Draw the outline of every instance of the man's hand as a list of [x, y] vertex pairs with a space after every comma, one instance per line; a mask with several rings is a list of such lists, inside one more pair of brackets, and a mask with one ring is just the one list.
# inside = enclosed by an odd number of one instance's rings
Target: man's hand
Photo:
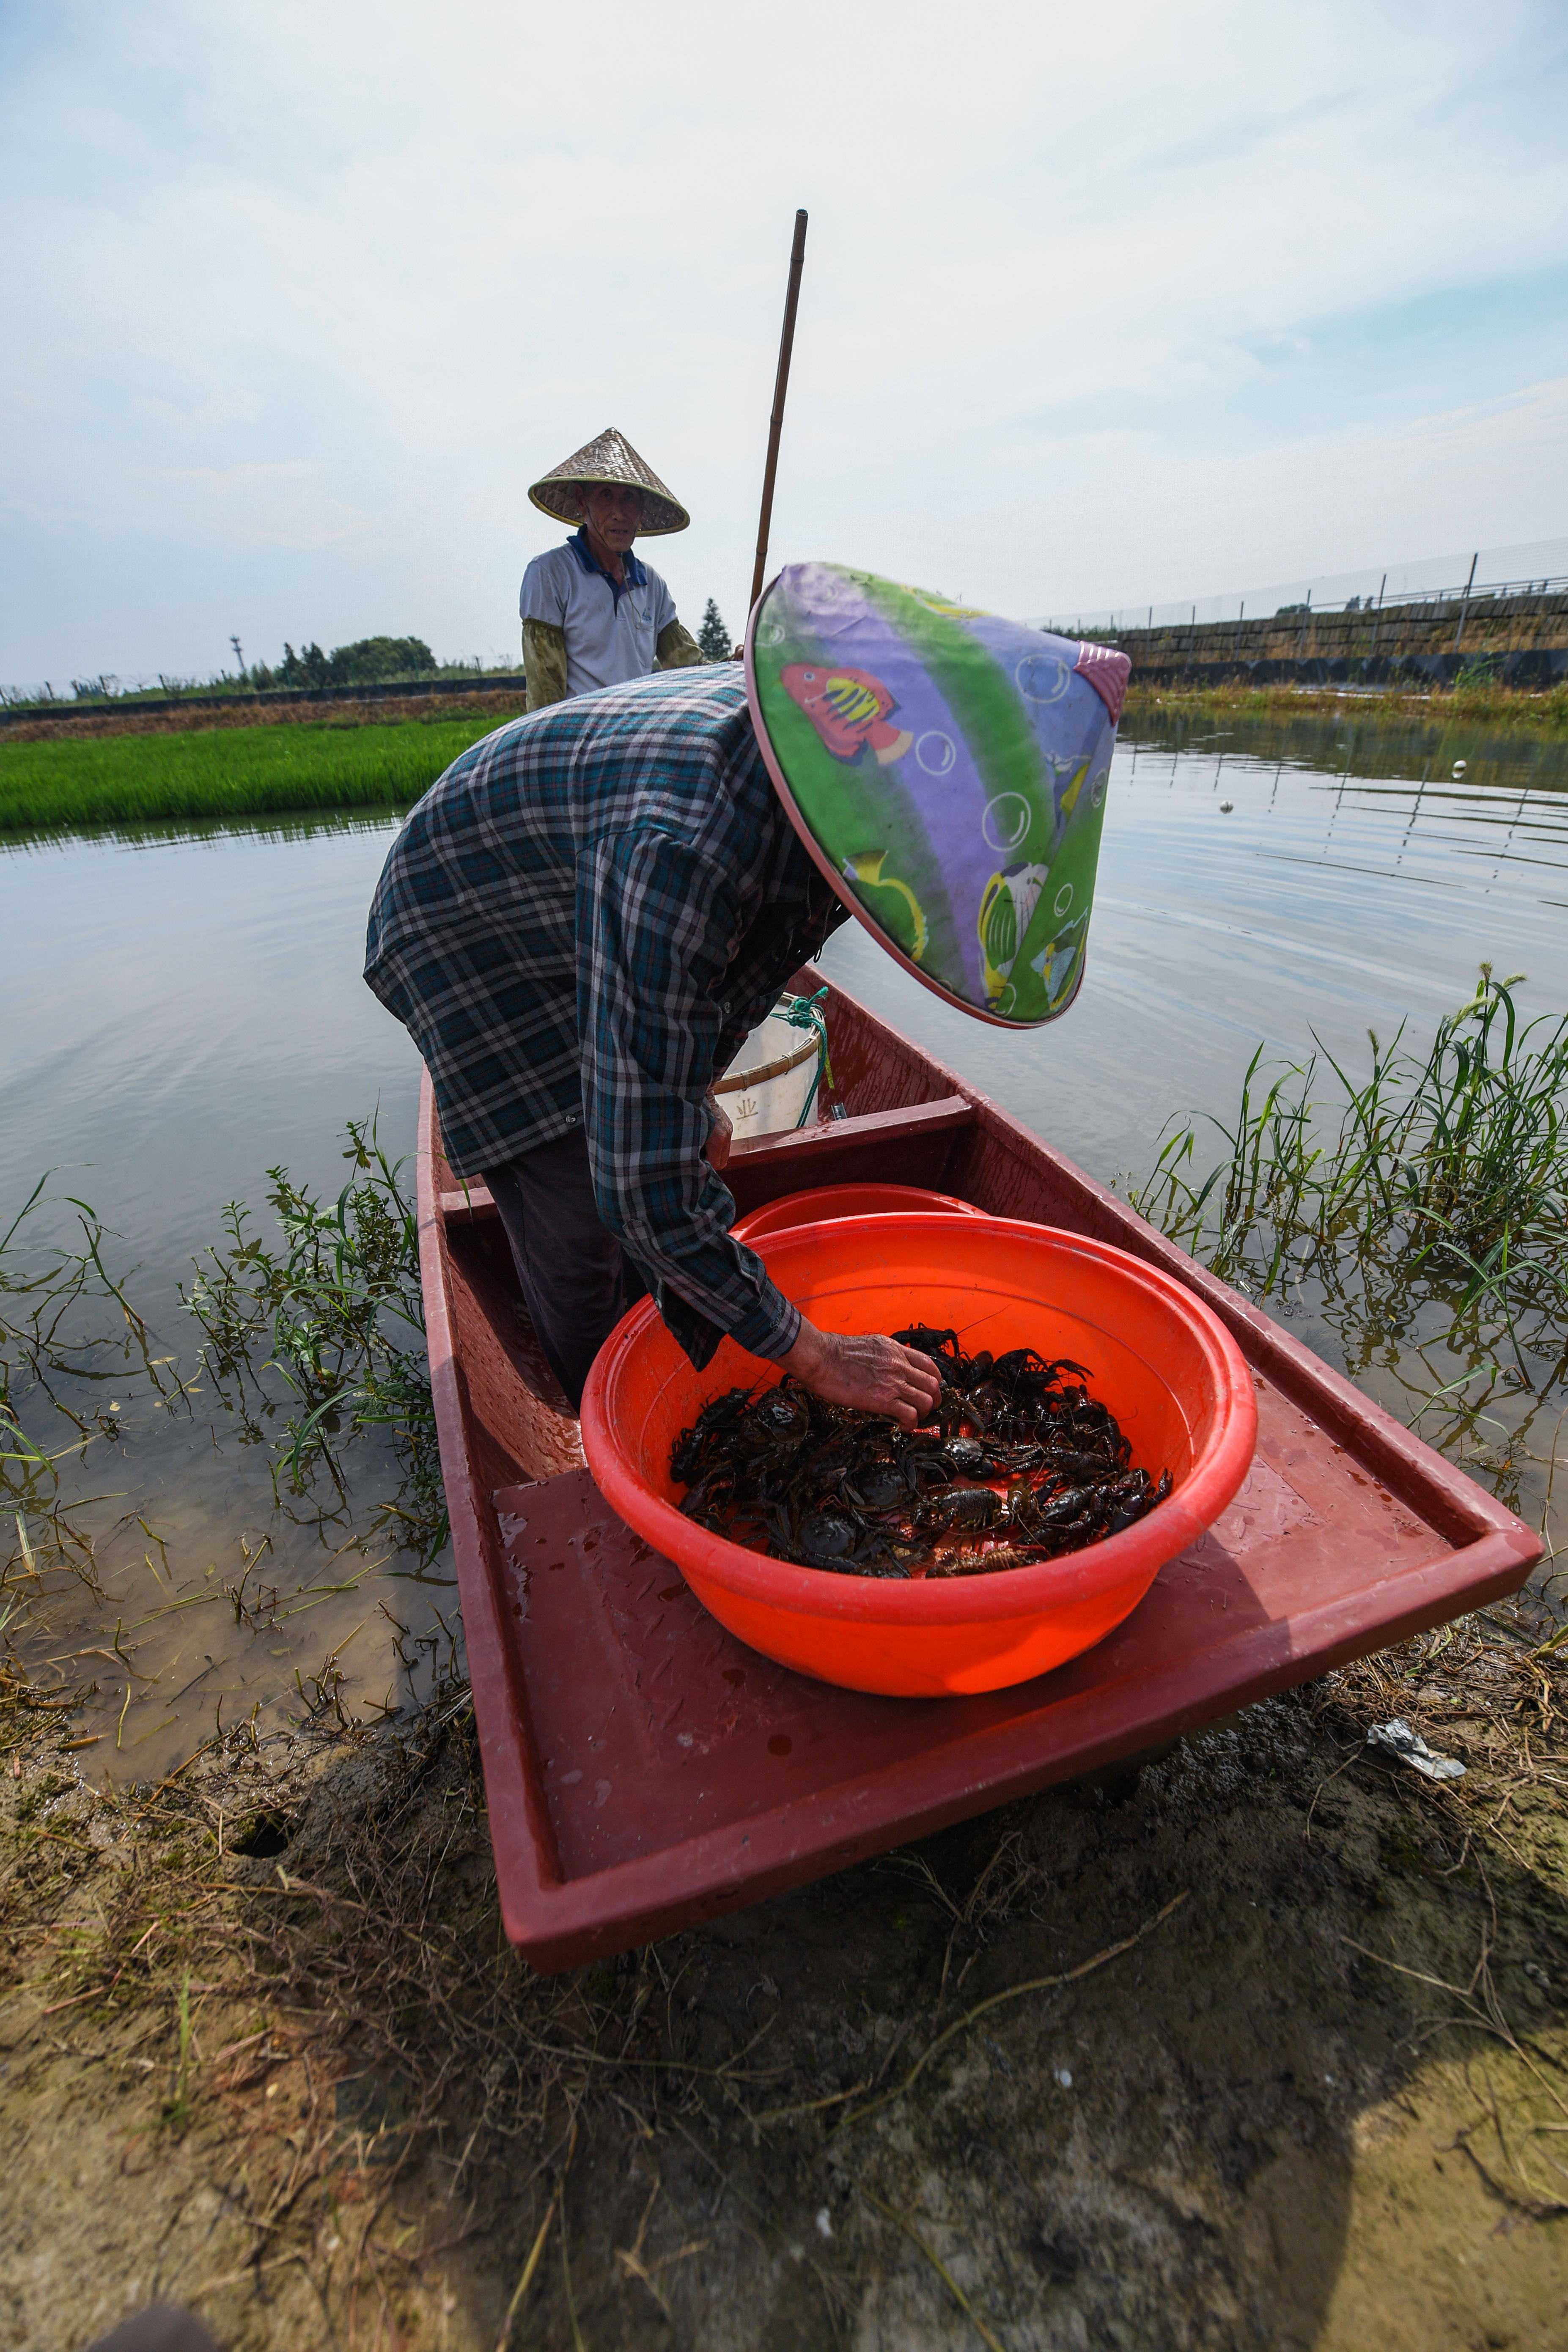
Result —
[[706, 1105], [712, 1123], [704, 1149], [704, 1156], [714, 1171], [721, 1171], [727, 1165], [732, 1137], [732, 1124], [711, 1090], [706, 1097]]
[[895, 1418], [905, 1429], [913, 1429], [929, 1417], [938, 1400], [942, 1382], [931, 1358], [884, 1336], [841, 1336], [823, 1332], [803, 1318], [795, 1346], [779, 1360], [782, 1369], [826, 1401]]

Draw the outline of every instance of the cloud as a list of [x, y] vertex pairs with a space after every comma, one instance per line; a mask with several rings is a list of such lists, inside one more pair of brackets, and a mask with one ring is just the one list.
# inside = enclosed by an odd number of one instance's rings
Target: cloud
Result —
[[177, 539], [198, 536], [238, 551], [268, 547], [314, 552], [362, 541], [375, 526], [374, 518], [331, 497], [326, 467], [307, 462], [241, 463], [226, 467], [159, 466], [121, 461], [104, 451], [73, 449], [70, 484], [57, 487], [55, 503], [46, 503], [16, 489], [8, 502], [13, 516], [28, 525], [98, 537], [119, 533]]
[[[799, 0], [790, 13], [689, 0], [662, 12], [602, 0], [586, 47], [580, 18], [477, 0], [314, 6], [276, 0], [220, 18], [201, 0], [152, 0], [132, 16], [66, 1], [13, 18], [3, 78], [9, 261], [8, 478], [23, 484], [31, 531], [73, 533], [90, 509], [127, 578], [177, 561], [167, 521], [236, 551], [231, 604], [250, 641], [382, 627], [388, 601], [437, 644], [494, 643], [546, 528], [525, 504], [527, 480], [610, 420], [621, 425], [695, 512], [693, 532], [653, 551], [686, 605], [744, 601], [793, 208], [813, 215], [777, 510], [779, 542], [831, 554], [907, 549], [903, 569], [1026, 608], [1200, 584], [1336, 566], [1351, 540], [1389, 536], [1405, 547], [1528, 534], [1540, 502], [1503, 446], [1524, 422], [1457, 425], [1440, 478], [1426, 469], [1421, 436], [1560, 373], [1550, 305], [1499, 347], [1455, 320], [1395, 399], [1379, 356], [1378, 320], [1460, 289], [1515, 283], [1568, 260], [1568, 162], [1560, 135], [1568, 22], [1554, 9], [1503, 0], [1481, 22], [1457, 4], [1266, 11], [1231, 0], [1133, 0], [1114, 13]], [[63, 558], [11, 623], [0, 672], [200, 663], [206, 594], [180, 644], [88, 644]], [[184, 626], [173, 576], [167, 596], [121, 604], [127, 628]], [[274, 546], [321, 554], [317, 588], [248, 560]]]
[[[1390, 572], [1452, 549], [1461, 580], [1470, 550], [1537, 541], [1563, 524], [1562, 506], [1541, 500], [1542, 485], [1568, 481], [1568, 376], [1489, 403], [1410, 419], [1396, 428], [1312, 436], [1238, 453], [1173, 451], [1152, 433], [1081, 434], [1058, 446], [1058, 474], [1050, 499], [1019, 508], [988, 498], [965, 513], [936, 519], [916, 508], [882, 515], [875, 562], [899, 574], [920, 567], [955, 592], [1008, 610], [1058, 615], [1207, 598], [1331, 573]], [[1515, 544], [1509, 570], [1529, 568]]]

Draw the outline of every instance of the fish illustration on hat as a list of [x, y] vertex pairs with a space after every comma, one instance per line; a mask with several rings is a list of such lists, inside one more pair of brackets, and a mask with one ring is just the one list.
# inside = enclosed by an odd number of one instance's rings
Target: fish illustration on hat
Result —
[[795, 661], [784, 667], [780, 680], [786, 692], [811, 721], [830, 754], [848, 763], [857, 761], [863, 750], [869, 749], [879, 764], [887, 765], [903, 756], [913, 743], [912, 732], [889, 724], [890, 715], [898, 707], [896, 698], [879, 678], [860, 669]]
[[1037, 907], [1049, 875], [1045, 864], [1020, 862], [994, 874], [983, 893], [977, 923], [987, 1002], [994, 1007], [1005, 994], [1016, 958], [1026, 939]]
[[909, 884], [884, 872], [888, 853], [884, 851], [860, 853], [846, 860], [843, 869], [847, 878], [874, 888], [897, 894], [909, 911], [910, 932], [908, 949], [911, 961], [919, 964], [924, 958], [929, 940], [929, 930], [924, 908]]

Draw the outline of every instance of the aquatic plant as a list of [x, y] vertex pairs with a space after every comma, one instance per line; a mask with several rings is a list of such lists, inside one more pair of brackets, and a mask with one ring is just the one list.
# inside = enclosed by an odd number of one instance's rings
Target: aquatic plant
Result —
[[[382, 1511], [401, 1523], [397, 1536], [428, 1565], [446, 1541], [447, 1517], [427, 1370], [415, 1209], [400, 1184], [405, 1161], [391, 1162], [379, 1144], [374, 1121], [349, 1121], [347, 1158], [356, 1172], [330, 1206], [293, 1182], [283, 1166], [270, 1168], [268, 1199], [281, 1231], [281, 1248], [270, 1248], [252, 1228], [251, 1212], [237, 1202], [223, 1213], [226, 1239], [203, 1252], [184, 1303], [205, 1332], [203, 1360], [247, 1438], [273, 1447], [275, 1493], [303, 1498], [321, 1477], [341, 1503], [348, 1495], [340, 1455], [355, 1436], [375, 1428], [389, 1433], [404, 1465], [403, 1492]], [[279, 1373], [292, 1404], [279, 1438], [268, 1438], [279, 1407], [266, 1374]]]
[[1461, 1264], [1489, 1290], [1521, 1278], [1527, 1244], [1540, 1248], [1539, 1268], [1568, 1301], [1562, 1252], [1568, 1150], [1568, 1017], [1520, 1024], [1512, 992], [1525, 975], [1497, 981], [1483, 963], [1477, 992], [1440, 1024], [1424, 1060], [1404, 1049], [1405, 1024], [1386, 1048], [1371, 1030], [1372, 1073], [1360, 1086], [1321, 1045], [1320, 1052], [1344, 1093], [1338, 1136], [1320, 1141], [1321, 1114], [1313, 1096], [1320, 1058], [1282, 1069], [1258, 1099], [1263, 1047], [1247, 1066], [1235, 1128], [1209, 1119], [1231, 1149], [1198, 1184], [1189, 1181], [1199, 1131], [1189, 1120], [1168, 1133], [1150, 1179], [1133, 1197], [1140, 1212], [1226, 1275], [1268, 1248], [1260, 1294], [1274, 1288], [1287, 1257], [1332, 1247], [1352, 1233], [1363, 1239], [1395, 1222], [1418, 1259]]
[[0, 743], [0, 834], [28, 834], [97, 825], [324, 808], [406, 806], [421, 795], [458, 753], [502, 723], [492, 713], [465, 717], [405, 720], [388, 724], [301, 724], [215, 728], [186, 731]]
[[[61, 1465], [80, 1462], [95, 1438], [112, 1444], [120, 1435], [121, 1398], [142, 1384], [162, 1400], [176, 1399], [182, 1391], [168, 1357], [153, 1357], [148, 1327], [104, 1262], [105, 1229], [88, 1202], [48, 1192], [49, 1171], [38, 1182], [0, 1237], [0, 1502], [7, 1555], [0, 1573], [0, 1628], [10, 1619], [16, 1595], [41, 1586], [51, 1569], [68, 1568], [97, 1590], [92, 1544], [64, 1498]], [[37, 1220], [64, 1208], [80, 1234], [81, 1246], [46, 1237]], [[111, 1381], [121, 1397], [105, 1401], [99, 1391]]]
[[[1393, 1341], [1418, 1359], [1434, 1343], [1447, 1349], [1458, 1376], [1425, 1400], [1449, 1394], [1456, 1413], [1473, 1415], [1503, 1371], [1513, 1389], [1543, 1400], [1568, 1379], [1568, 1016], [1521, 1022], [1513, 993], [1523, 974], [1498, 982], [1485, 963], [1474, 995], [1439, 1024], [1425, 1056], [1406, 1048], [1405, 1024], [1386, 1046], [1370, 1031], [1371, 1072], [1358, 1080], [1322, 1046], [1302, 1065], [1266, 1066], [1261, 1045], [1249, 1063], [1232, 1123], [1210, 1115], [1171, 1122], [1150, 1175], [1129, 1194], [1139, 1213], [1223, 1276], [1258, 1298], [1304, 1299], [1338, 1335], [1346, 1365], [1356, 1376]], [[1201, 1137], [1212, 1129], [1225, 1148], [1206, 1171]], [[1325, 1075], [1336, 1091], [1319, 1100]]]
[[[355, 1171], [335, 1203], [321, 1203], [278, 1168], [269, 1172], [282, 1239], [268, 1247], [242, 1207], [228, 1210], [223, 1240], [203, 1255], [190, 1298], [198, 1322], [180, 1339], [155, 1333], [113, 1266], [112, 1240], [87, 1203], [38, 1183], [0, 1236], [0, 1696], [44, 1681], [36, 1703], [71, 1716], [72, 1743], [100, 1764], [213, 1708], [214, 1690], [179, 1664], [186, 1610], [231, 1611], [237, 1628], [230, 1658], [253, 1650], [261, 1679], [239, 1676], [250, 1706], [345, 1723], [376, 1704], [339, 1659], [361, 1628], [335, 1627], [336, 1643], [312, 1673], [304, 1649], [320, 1605], [383, 1574], [429, 1581], [447, 1527], [421, 1325], [415, 1219], [370, 1126], [351, 1122], [347, 1139]], [[227, 1577], [200, 1542], [201, 1515], [161, 1531], [153, 1513], [171, 1412], [219, 1450], [243, 1449], [223, 1483], [238, 1558]], [[371, 1590], [410, 1695], [425, 1685], [450, 1633], [430, 1594], [397, 1614]], [[175, 1461], [187, 1454], [192, 1434], [170, 1432]], [[220, 1676], [215, 1723], [236, 1685]]]

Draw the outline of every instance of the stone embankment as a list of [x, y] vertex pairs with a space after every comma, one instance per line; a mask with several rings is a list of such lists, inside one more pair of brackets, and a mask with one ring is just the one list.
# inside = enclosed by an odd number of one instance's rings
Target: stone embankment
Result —
[[1541, 592], [1316, 612], [1296, 609], [1231, 621], [1117, 631], [1108, 638], [1131, 657], [1135, 677], [1142, 684], [1218, 684], [1241, 678], [1258, 684], [1450, 684], [1465, 670], [1518, 688], [1549, 688], [1568, 676], [1568, 594], [1556, 586]]

